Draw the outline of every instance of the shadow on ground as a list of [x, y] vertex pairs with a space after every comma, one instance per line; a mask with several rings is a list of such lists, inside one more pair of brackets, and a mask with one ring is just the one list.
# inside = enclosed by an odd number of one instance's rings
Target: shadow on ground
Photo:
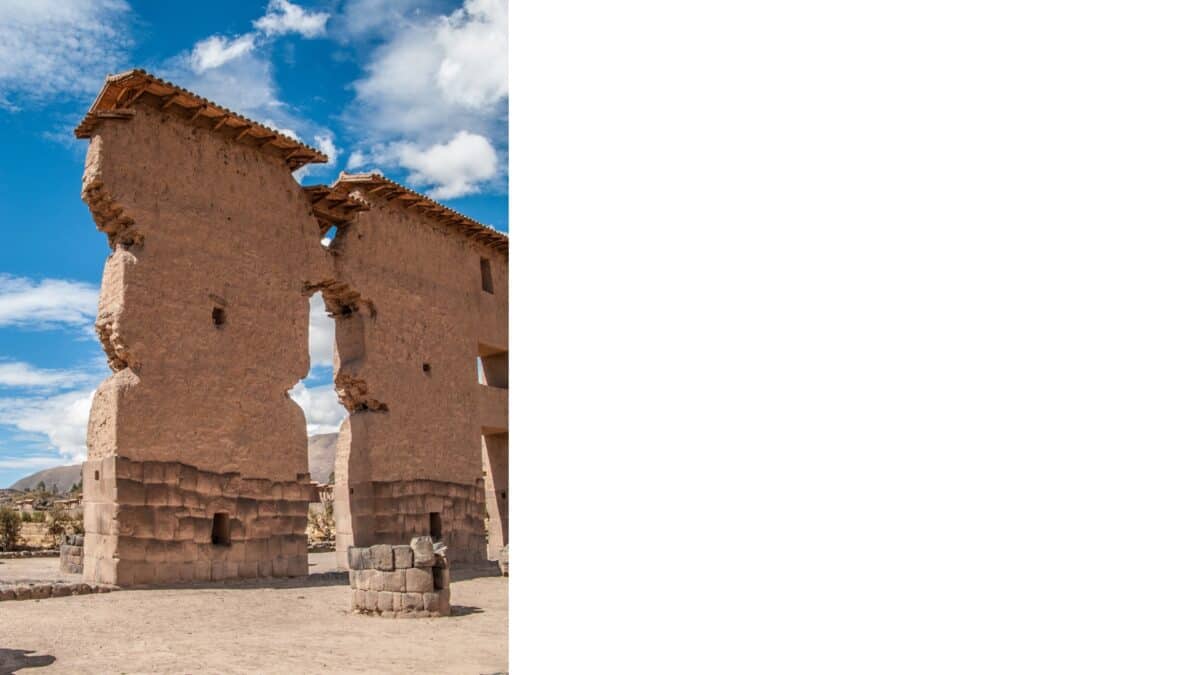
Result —
[[37, 655], [29, 650], [23, 650], [0, 648], [0, 675], [7, 675], [18, 672], [23, 669], [44, 667], [55, 662], [56, 657], [49, 655]]

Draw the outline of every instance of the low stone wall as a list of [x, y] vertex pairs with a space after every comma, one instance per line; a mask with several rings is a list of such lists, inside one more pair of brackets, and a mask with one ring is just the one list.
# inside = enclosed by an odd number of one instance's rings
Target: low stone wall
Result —
[[6, 551], [0, 552], [0, 559], [11, 559], [37, 557], [56, 557], [60, 555], [59, 550], [22, 550], [20, 551]]
[[117, 589], [111, 585], [62, 582], [43, 582], [45, 583], [21, 584], [0, 584], [0, 601], [40, 599], [97, 593], [106, 593]]
[[63, 573], [78, 574], [83, 574], [84, 539], [84, 535], [80, 534], [66, 535], [64, 542], [60, 547], [60, 571]]
[[444, 545], [435, 548], [430, 536], [412, 538], [410, 545], [377, 545], [369, 547], [352, 547], [348, 549], [349, 576], [352, 593], [352, 610], [359, 613], [379, 615], [390, 618], [414, 618], [450, 615], [450, 574]]

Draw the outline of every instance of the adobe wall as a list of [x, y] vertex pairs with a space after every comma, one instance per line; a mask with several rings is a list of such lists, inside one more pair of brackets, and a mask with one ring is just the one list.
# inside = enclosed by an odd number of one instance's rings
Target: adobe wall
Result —
[[[105, 265], [96, 328], [113, 372], [95, 393], [89, 422], [88, 457], [84, 467], [85, 580], [120, 585], [306, 573], [305, 515], [310, 495], [304, 413], [286, 394], [308, 371], [306, 281], [327, 277], [328, 262], [308, 200], [282, 159], [192, 125], [177, 112], [164, 111], [147, 96], [120, 119], [99, 119], [92, 131], [83, 180], [83, 196], [113, 250]], [[213, 544], [213, 520], [217, 513], [228, 514], [230, 544]]]
[[[476, 359], [483, 353], [503, 352], [506, 372], [508, 256], [477, 242], [396, 200], [387, 201], [365, 188], [350, 190], [350, 198], [368, 207], [339, 229], [333, 244], [335, 277], [358, 295], [350, 305], [330, 306], [337, 319], [336, 387], [351, 413], [342, 428], [338, 446], [335, 494], [339, 561], [351, 545], [398, 544], [431, 532], [431, 513], [436, 513], [453, 561], [473, 561], [486, 559], [485, 500], [481, 461], [481, 434], [507, 430], [507, 389], [479, 384]], [[483, 291], [481, 257], [489, 262], [492, 292]]]

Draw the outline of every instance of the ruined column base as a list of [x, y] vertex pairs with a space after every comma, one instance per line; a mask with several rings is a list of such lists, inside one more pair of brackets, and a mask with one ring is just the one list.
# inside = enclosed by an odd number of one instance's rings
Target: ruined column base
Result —
[[350, 568], [351, 608], [353, 612], [393, 618], [418, 618], [436, 616], [450, 616], [450, 575], [444, 548], [435, 554], [430, 537], [417, 537], [408, 545], [377, 545], [369, 547], [351, 547], [348, 552]]
[[158, 585], [245, 578], [306, 576], [308, 572], [306, 528], [308, 505], [316, 496], [307, 475], [285, 482], [243, 478], [237, 473], [219, 474], [176, 462], [139, 462], [117, 457], [84, 462], [84, 543], [83, 572], [85, 581], [122, 586]]

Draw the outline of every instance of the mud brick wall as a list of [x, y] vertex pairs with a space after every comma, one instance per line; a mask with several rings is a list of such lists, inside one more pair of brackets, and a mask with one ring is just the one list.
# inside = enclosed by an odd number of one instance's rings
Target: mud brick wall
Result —
[[[81, 195], [111, 250], [104, 269], [95, 329], [112, 372], [93, 396], [84, 471], [85, 581], [132, 585], [305, 573], [303, 538], [309, 483], [304, 413], [286, 393], [310, 371], [307, 332], [310, 295], [320, 293], [336, 327], [335, 390], [349, 414], [339, 436], [334, 495], [339, 563], [351, 547], [401, 543], [418, 534], [449, 541], [456, 560], [483, 560], [486, 556], [481, 439], [497, 437], [507, 467], [508, 238], [376, 174], [342, 174], [332, 186], [299, 186], [292, 171], [325, 158], [311, 148], [141, 70], [109, 77], [75, 135], [89, 140]], [[487, 384], [479, 380], [477, 359], [481, 357]], [[507, 537], [507, 527], [494, 529], [493, 538]], [[506, 496], [506, 487], [495, 483], [492, 492]], [[320, 241], [335, 231], [328, 248]]]
[[84, 541], [84, 535], [73, 534], [67, 536], [60, 548], [60, 571], [64, 573], [79, 574], [83, 573]]
[[[93, 120], [81, 194], [111, 248], [103, 276], [95, 328], [113, 374], [98, 387], [90, 412], [84, 486], [86, 542], [84, 580], [122, 585], [304, 573], [303, 511], [293, 504], [308, 501], [307, 445], [303, 410], [286, 394], [309, 371], [307, 281], [326, 277], [327, 257], [308, 200], [279, 151], [268, 144], [238, 142], [229, 129], [199, 128], [200, 118], [172, 103], [174, 96], [154, 96], [150, 91], [123, 107], [119, 117]], [[212, 545], [213, 518], [217, 512], [229, 514], [233, 541], [227, 546]]]
[[369, 547], [350, 547], [347, 552], [353, 612], [403, 618], [437, 616], [449, 616], [451, 612], [450, 597], [450, 574], [447, 559], [444, 555], [434, 553], [432, 542], [428, 537], [412, 538], [410, 545], [376, 545]]
[[97, 499], [85, 501], [85, 571], [98, 582], [125, 585], [167, 584], [244, 578], [300, 576], [308, 574], [306, 530], [308, 503], [316, 498], [314, 486], [306, 481], [277, 481], [243, 478], [237, 473], [214, 473], [176, 462], [136, 462], [117, 456], [84, 463], [85, 490]]
[[[507, 362], [508, 256], [448, 228], [418, 209], [404, 206], [406, 194], [395, 198], [388, 180], [368, 175], [342, 175], [333, 188], [361, 208], [351, 221], [340, 226], [331, 247], [338, 295], [326, 294], [327, 304], [337, 322], [335, 389], [351, 413], [341, 428], [336, 461], [335, 509], [338, 551], [342, 560], [349, 546], [402, 543], [418, 533], [447, 540], [455, 561], [486, 560], [486, 534], [483, 517], [481, 444], [483, 433], [507, 432], [507, 388], [479, 384], [478, 358], [485, 353]], [[442, 532], [431, 531], [430, 516], [440, 515]], [[426, 505], [408, 497], [417, 493], [431, 498]]]

